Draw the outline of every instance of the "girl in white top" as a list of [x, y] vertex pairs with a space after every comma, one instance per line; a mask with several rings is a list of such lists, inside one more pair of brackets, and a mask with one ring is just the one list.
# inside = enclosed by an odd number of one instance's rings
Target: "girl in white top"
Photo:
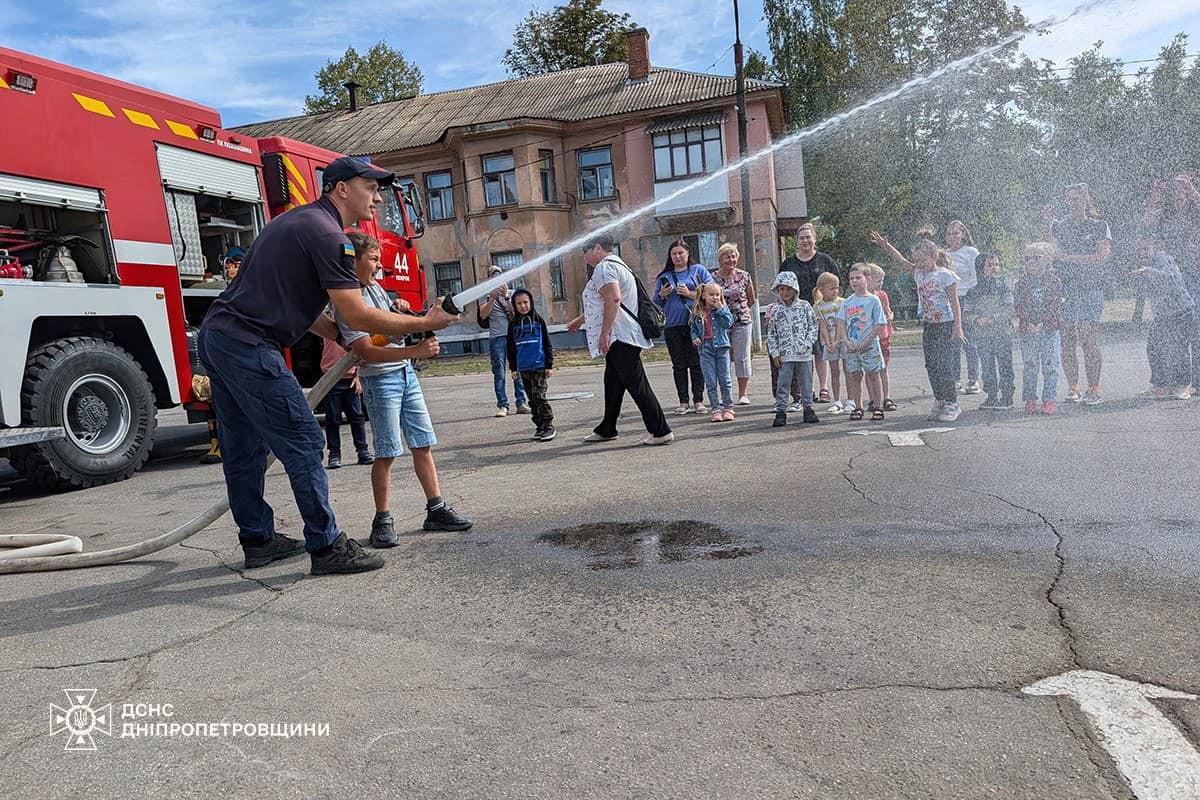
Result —
[[979, 381], [981, 360], [974, 341], [977, 337], [974, 322], [974, 305], [970, 295], [978, 281], [975, 263], [980, 251], [974, 246], [971, 232], [961, 220], [952, 220], [945, 228], [945, 237], [952, 264], [951, 269], [957, 276], [957, 294], [959, 299], [966, 342], [961, 346], [967, 362], [967, 382], [963, 390], [963, 394], [977, 394], [980, 390]]

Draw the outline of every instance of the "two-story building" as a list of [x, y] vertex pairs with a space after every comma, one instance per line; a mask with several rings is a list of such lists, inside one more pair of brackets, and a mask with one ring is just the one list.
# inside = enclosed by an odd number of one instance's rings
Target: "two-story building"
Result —
[[[690, 243], [694, 259], [714, 269], [716, 250], [725, 240], [743, 244], [741, 191], [738, 171], [702, 187], [679, 192], [695, 180], [739, 159], [734, 78], [650, 66], [646, 29], [629, 31], [629, 63], [602, 64], [314, 115], [256, 123], [238, 129], [254, 136], [285, 136], [349, 154], [366, 156], [422, 189], [428, 226], [418, 248], [432, 296], [453, 293], [484, 279], [492, 263], [509, 269], [631, 211], [670, 198], [618, 229], [620, 256], [647, 280], [662, 270], [670, 241], [682, 237]], [[769, 154], [752, 164], [750, 187], [758, 282], [768, 285], [779, 267], [775, 163]], [[557, 327], [578, 313], [580, 291], [586, 279], [582, 255], [570, 255], [523, 279], [548, 322]], [[748, 146], [752, 153], [769, 144], [786, 129], [781, 90], [773, 83], [747, 81]], [[447, 332], [445, 340], [473, 339], [482, 334], [472, 319]]]

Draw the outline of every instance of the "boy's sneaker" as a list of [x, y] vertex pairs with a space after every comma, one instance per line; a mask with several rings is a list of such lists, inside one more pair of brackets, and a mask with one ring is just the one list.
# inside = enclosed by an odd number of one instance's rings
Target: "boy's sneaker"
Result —
[[980, 393], [981, 389], [980, 384], [976, 381], [973, 380], [968, 382], [963, 392], [964, 394], [971, 395]]
[[979, 410], [993, 410], [998, 408], [998, 400], [994, 396], [989, 394], [979, 406]]
[[1171, 394], [1171, 398], [1179, 400], [1189, 400], [1192, 396], [1190, 386], [1182, 386], [1180, 387], [1176, 387], [1175, 391]]
[[369, 452], [366, 452], [358, 454], [357, 461], [358, 465], [370, 465], [374, 463], [375, 457]]
[[776, 411], [772, 427], [778, 428], [786, 426], [787, 422], [787, 411]]
[[528, 404], [523, 403], [516, 405], [516, 414], [523, 414], [527, 415], [532, 413], [531, 408]]
[[543, 436], [544, 430], [543, 428], [537, 427], [531, 437], [532, 440], [537, 441], [541, 441]]
[[804, 406], [802, 401], [797, 400], [793, 402], [786, 407], [786, 412], [798, 412], [802, 410]]
[[546, 442], [554, 439], [556, 435], [556, 429], [551, 425], [549, 425], [542, 429], [540, 441]]
[[400, 542], [399, 538], [395, 531], [392, 517], [374, 521], [372, 527], [369, 538], [369, 544], [375, 548], [389, 548], [397, 546]]
[[995, 406], [996, 410], [1008, 410], [1014, 407], [1013, 397], [1010, 395], [1005, 395], [998, 400]]
[[1052, 415], [1057, 413], [1057, 403], [1054, 401], [1044, 401], [1041, 407], [1041, 413], [1044, 415]]
[[932, 406], [929, 413], [926, 417], [927, 421], [934, 421], [939, 420], [944, 409], [945, 404], [944, 401], [935, 401]]
[[960, 416], [961, 410], [957, 403], [950, 402], [944, 405], [941, 413], [938, 418], [939, 421], [946, 422], [953, 422]]
[[447, 504], [428, 512], [422, 528], [427, 531], [464, 531], [472, 527], [473, 522], [457, 513]]
[[816, 414], [814, 409], [810, 406], [808, 407], [804, 407], [803, 412], [803, 422], [811, 424], [820, 422]]
[[1079, 402], [1082, 400], [1082, 396], [1079, 385], [1072, 385], [1064, 398], [1066, 402]]
[[827, 413], [836, 414], [843, 413], [843, 405], [839, 402], [835, 401], [826, 409]]
[[1087, 406], [1097, 406], [1103, 403], [1103, 399], [1098, 389], [1092, 388], [1085, 393], [1082, 398], [1082, 403]]
[[384, 559], [377, 555], [369, 553], [356, 541], [341, 533], [335, 541], [320, 554], [316, 553], [311, 554], [311, 574], [316, 575], [360, 573], [381, 568], [384, 564]]
[[1027, 414], [1036, 414], [1039, 410], [1039, 403], [1035, 400], [1027, 400], [1024, 404], [1024, 412]]
[[245, 569], [259, 568], [275, 561], [294, 557], [304, 552], [305, 548], [304, 543], [282, 534], [276, 533], [270, 541], [257, 545], [243, 545], [245, 559], [244, 564]]
[[494, 415], [494, 416], [498, 418], [502, 417], [506, 417], [509, 413], [507, 408], [503, 407], [498, 407]]

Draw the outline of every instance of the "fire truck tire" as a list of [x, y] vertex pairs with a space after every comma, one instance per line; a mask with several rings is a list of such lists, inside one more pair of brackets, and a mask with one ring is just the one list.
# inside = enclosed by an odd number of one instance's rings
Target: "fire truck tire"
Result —
[[90, 487], [127, 479], [140, 469], [149, 457], [156, 428], [156, 406], [154, 393], [145, 371], [126, 350], [105, 340], [87, 337], [69, 337], [42, 344], [28, 356], [21, 395], [23, 421], [32, 426], [63, 426], [67, 437], [12, 449], [9, 460], [13, 468], [38, 487], [55, 490]]

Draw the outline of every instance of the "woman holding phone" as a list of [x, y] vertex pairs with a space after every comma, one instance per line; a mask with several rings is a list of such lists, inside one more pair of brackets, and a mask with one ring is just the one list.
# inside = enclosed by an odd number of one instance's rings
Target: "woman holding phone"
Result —
[[[704, 384], [698, 351], [694, 344], [689, 330], [690, 312], [699, 287], [712, 280], [710, 273], [703, 265], [692, 263], [690, 249], [686, 242], [679, 238], [670, 244], [665, 265], [657, 277], [653, 300], [663, 311], [665, 316], [664, 335], [673, 368], [673, 373], [679, 404], [674, 410], [674, 414], [707, 413], [703, 402]], [[691, 379], [691, 405], [689, 401], [688, 386], [689, 374]]]

